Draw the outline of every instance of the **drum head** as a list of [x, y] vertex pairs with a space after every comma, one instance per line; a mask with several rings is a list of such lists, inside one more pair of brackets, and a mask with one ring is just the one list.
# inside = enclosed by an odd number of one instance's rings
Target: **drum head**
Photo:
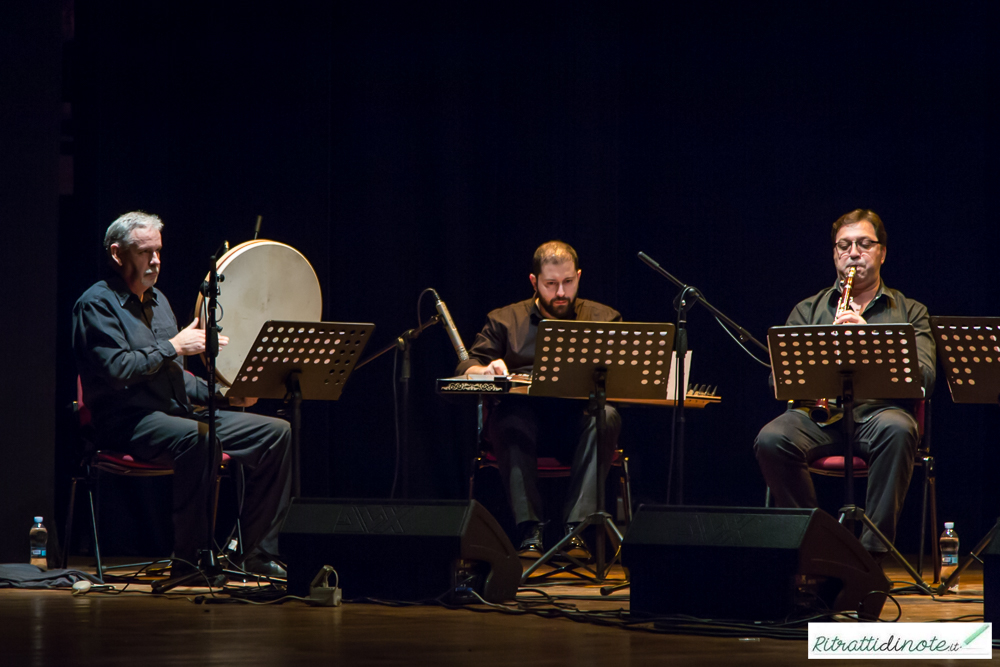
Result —
[[[219, 285], [217, 319], [223, 335], [229, 337], [229, 344], [221, 348], [216, 361], [216, 378], [226, 387], [231, 385], [263, 324], [270, 320], [322, 321], [322, 295], [319, 281], [311, 265], [302, 254], [290, 246], [270, 240], [255, 240], [238, 245], [222, 256], [217, 263], [217, 270], [224, 279]], [[204, 298], [199, 294], [196, 305], [200, 327], [204, 328], [207, 319]]]

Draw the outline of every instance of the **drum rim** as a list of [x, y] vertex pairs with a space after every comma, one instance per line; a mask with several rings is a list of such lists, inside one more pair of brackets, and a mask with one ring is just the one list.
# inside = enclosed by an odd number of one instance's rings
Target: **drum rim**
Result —
[[[237, 257], [243, 254], [253, 246], [265, 244], [279, 246], [291, 250], [301, 258], [311, 270], [322, 302], [322, 287], [315, 269], [302, 252], [287, 244], [269, 239], [253, 239], [232, 247], [216, 261], [217, 272], [223, 273], [226, 267]], [[199, 328], [204, 329], [206, 323], [201, 317], [204, 295], [199, 292], [196, 299], [195, 310], [196, 315], [199, 319]], [[217, 367], [216, 372], [216, 381], [225, 388], [231, 387], [233, 379], [227, 378]], [[203, 364], [208, 367], [207, 359], [204, 353], [200, 353], [200, 357]], [[209, 279], [209, 274], [205, 274], [205, 281]]]

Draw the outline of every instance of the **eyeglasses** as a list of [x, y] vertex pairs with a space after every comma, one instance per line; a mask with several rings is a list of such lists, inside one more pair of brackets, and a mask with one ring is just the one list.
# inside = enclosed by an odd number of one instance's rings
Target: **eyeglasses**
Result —
[[881, 242], [865, 237], [853, 241], [843, 240], [836, 243], [835, 246], [841, 253], [846, 253], [850, 251], [853, 245], [857, 245], [859, 251], [865, 252], [870, 251], [874, 246], [882, 244]]

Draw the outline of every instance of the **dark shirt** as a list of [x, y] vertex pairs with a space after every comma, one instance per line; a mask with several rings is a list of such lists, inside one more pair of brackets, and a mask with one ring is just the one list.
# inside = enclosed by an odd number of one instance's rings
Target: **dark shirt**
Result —
[[95, 284], [84, 293], [74, 306], [72, 328], [74, 352], [82, 385], [84, 401], [92, 413], [95, 427], [105, 433], [142, 415], [157, 411], [173, 415], [187, 415], [193, 411], [191, 400], [204, 405], [208, 398], [207, 383], [184, 371], [183, 358], [178, 356], [170, 340], [178, 331], [177, 321], [165, 296], [155, 287], [147, 290], [142, 301], [130, 291], [122, 279], [116, 276]]
[[[918, 362], [923, 376], [924, 396], [929, 398], [934, 387], [936, 367], [936, 351], [930, 328], [927, 308], [921, 303], [907, 298], [899, 291], [889, 288], [882, 282], [875, 296], [862, 313], [862, 317], [870, 324], [911, 323], [916, 331], [916, 345]], [[841, 291], [838, 283], [799, 303], [788, 317], [786, 326], [833, 324]], [[913, 402], [858, 400], [854, 412], [856, 421], [860, 423], [866, 421], [879, 411], [893, 405], [909, 408]]]
[[[534, 297], [491, 311], [488, 315], [487, 323], [477, 337], [469, 352], [470, 359], [458, 365], [456, 374], [465, 374], [470, 367], [477, 365], [486, 365], [495, 359], [502, 359], [511, 373], [529, 373], [533, 367], [538, 324], [545, 317], [539, 310]], [[614, 322], [621, 321], [622, 317], [618, 311], [599, 303], [578, 298], [575, 302], [573, 317], [568, 319], [584, 321]]]

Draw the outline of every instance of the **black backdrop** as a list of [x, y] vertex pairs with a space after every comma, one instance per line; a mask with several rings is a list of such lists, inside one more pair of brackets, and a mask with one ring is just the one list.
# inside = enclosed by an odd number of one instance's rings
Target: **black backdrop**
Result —
[[[57, 403], [70, 400], [73, 378], [68, 332], [71, 303], [100, 273], [102, 232], [114, 217], [135, 207], [158, 213], [165, 220], [163, 288], [181, 320], [188, 318], [209, 257], [222, 240], [247, 241], [258, 213], [265, 219], [262, 236], [293, 245], [309, 257], [324, 287], [325, 319], [376, 322], [373, 348], [415, 324], [417, 293], [433, 285], [446, 300], [468, 344], [491, 308], [529, 296], [530, 254], [539, 243], [559, 237], [578, 248], [584, 273], [580, 294], [615, 306], [631, 321], [672, 321], [675, 288], [635, 259], [643, 249], [761, 339], [798, 301], [833, 281], [828, 227], [842, 212], [868, 206], [884, 217], [890, 239], [885, 281], [943, 315], [996, 315], [995, 224], [995, 47], [989, 37], [994, 12], [985, 2], [949, 6], [909, 3], [874, 9], [863, 3], [715, 3], [658, 11], [613, 3], [536, 7], [524, 14], [501, 7], [399, 7], [394, 3], [148, 3], [79, 2], [67, 89], [76, 122], [76, 192], [63, 206], [60, 246]], [[765, 490], [750, 448], [757, 430], [783, 408], [768, 393], [765, 370], [743, 354], [702, 308], [689, 318], [695, 382], [719, 385], [724, 403], [689, 416], [686, 501], [730, 506], [760, 504]], [[359, 371], [338, 404], [306, 404], [303, 489], [310, 495], [385, 497], [393, 482], [392, 355]], [[470, 405], [444, 402], [433, 393], [433, 380], [451, 373], [455, 360], [443, 330], [430, 330], [414, 347], [411, 496], [461, 498], [474, 421]], [[952, 405], [941, 380], [934, 408], [941, 520], [955, 520], [966, 540], [980, 536], [1000, 511], [995, 489], [997, 408]], [[666, 411], [627, 409], [623, 437], [632, 454], [639, 500], [663, 499], [670, 416]], [[915, 482], [905, 511], [901, 547], [914, 549], [919, 497]], [[829, 511], [837, 509], [839, 486], [824, 486]], [[59, 460], [66, 461], [68, 439], [60, 439]]]

